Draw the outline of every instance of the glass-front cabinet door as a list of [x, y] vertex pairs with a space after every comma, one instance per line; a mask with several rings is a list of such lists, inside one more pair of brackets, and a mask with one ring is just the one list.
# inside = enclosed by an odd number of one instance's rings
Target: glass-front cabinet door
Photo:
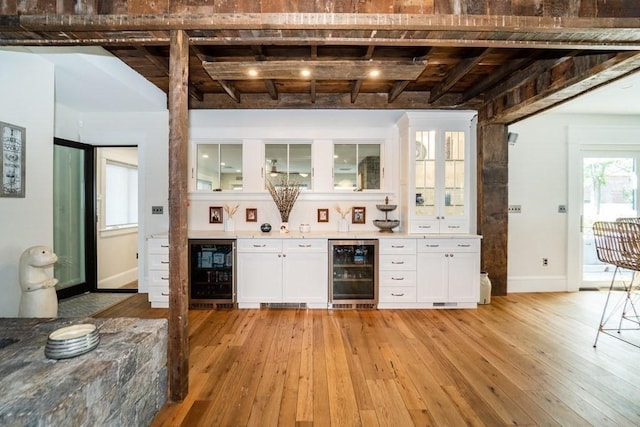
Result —
[[469, 164], [467, 160], [469, 148], [469, 122], [466, 118], [458, 120], [439, 120], [435, 118], [427, 123], [421, 121], [418, 126], [410, 126], [408, 134], [410, 147], [409, 154], [413, 158], [410, 162], [410, 187], [414, 190], [408, 194], [409, 216], [409, 233], [469, 233], [469, 196], [468, 192], [469, 180]]

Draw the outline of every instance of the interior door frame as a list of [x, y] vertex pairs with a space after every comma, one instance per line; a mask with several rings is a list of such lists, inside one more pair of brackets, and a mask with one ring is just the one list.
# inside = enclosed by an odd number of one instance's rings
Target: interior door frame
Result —
[[95, 292], [97, 287], [96, 244], [96, 209], [95, 169], [94, 162], [95, 150], [93, 146], [59, 138], [54, 138], [54, 145], [64, 146], [79, 149], [84, 152], [84, 167], [83, 176], [85, 184], [84, 198], [85, 240], [85, 282], [58, 290], [57, 291], [58, 300], [87, 292]]
[[567, 291], [578, 291], [583, 283], [582, 273], [583, 269], [582, 218], [583, 196], [583, 162], [584, 154], [590, 152], [601, 152], [626, 154], [633, 153], [640, 154], [640, 147], [638, 143], [640, 139], [640, 127], [634, 126], [602, 126], [598, 127], [568, 127], [568, 202], [567, 233]]

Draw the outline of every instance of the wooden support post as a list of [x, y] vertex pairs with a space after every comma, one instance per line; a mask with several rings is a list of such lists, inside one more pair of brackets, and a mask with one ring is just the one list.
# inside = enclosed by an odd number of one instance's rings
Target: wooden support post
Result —
[[188, 321], [188, 241], [187, 226], [188, 172], [188, 74], [189, 50], [187, 34], [181, 30], [172, 30], [170, 38], [169, 85], [169, 261], [170, 268], [168, 360], [169, 399], [173, 401], [182, 401], [188, 393], [189, 364]]
[[506, 125], [500, 124], [484, 125], [480, 124], [478, 128], [477, 178], [478, 204], [478, 233], [482, 235], [481, 269], [488, 272], [492, 285], [492, 295], [507, 295], [507, 260], [508, 226], [508, 154], [507, 131]]

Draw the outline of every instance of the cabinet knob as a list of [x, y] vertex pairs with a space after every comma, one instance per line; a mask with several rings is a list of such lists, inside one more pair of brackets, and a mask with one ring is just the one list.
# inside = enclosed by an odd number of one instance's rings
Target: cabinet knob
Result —
[[282, 256], [283, 258], [287, 256], [286, 254], [282, 254]]
[[282, 254], [279, 254], [276, 256], [281, 257], [282, 257]]

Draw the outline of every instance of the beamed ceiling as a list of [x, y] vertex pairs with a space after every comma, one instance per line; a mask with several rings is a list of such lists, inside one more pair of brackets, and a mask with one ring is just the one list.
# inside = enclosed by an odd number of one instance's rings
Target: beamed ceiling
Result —
[[[475, 109], [481, 111], [480, 120], [487, 123], [511, 123], [561, 103], [640, 69], [640, 19], [627, 17], [621, 12], [620, 18], [598, 18], [525, 16], [275, 13], [260, 13], [168, 15], [28, 15], [0, 16], [0, 44], [45, 46], [101, 45], [165, 92], [169, 93], [169, 40], [171, 30], [184, 29], [189, 39], [189, 108], [194, 109], [273, 109], [277, 108], [338, 109]], [[640, 14], [638, 5], [631, 13]]]

